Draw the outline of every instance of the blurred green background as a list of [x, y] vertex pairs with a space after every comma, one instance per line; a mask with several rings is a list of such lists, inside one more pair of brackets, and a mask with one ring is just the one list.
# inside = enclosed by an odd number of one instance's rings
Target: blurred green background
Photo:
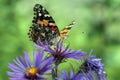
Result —
[[105, 64], [105, 68], [107, 75], [107, 80], [119, 80], [120, 78], [119, 74], [120, 70], [120, 0], [0, 0], [0, 80], [8, 80], [7, 71], [9, 70], [8, 67], [8, 62], [10, 62], [18, 56], [22, 55], [23, 57], [23, 51], [27, 51], [31, 54], [33, 49], [33, 44], [29, 39], [27, 34], [30, 26], [31, 26], [33, 17], [33, 7], [36, 3], [40, 3], [41, 4], [48, 10], [55, 20], [57, 25], [58, 25], [60, 30], [70, 23], [73, 20], [77, 21], [75, 25], [72, 29], [67, 40], [66, 39], [66, 43], [70, 43], [70, 48], [75, 49], [81, 49], [89, 53], [89, 52], [93, 47], [94, 49], [94, 54], [95, 54], [100, 58], [102, 58], [102, 62]]

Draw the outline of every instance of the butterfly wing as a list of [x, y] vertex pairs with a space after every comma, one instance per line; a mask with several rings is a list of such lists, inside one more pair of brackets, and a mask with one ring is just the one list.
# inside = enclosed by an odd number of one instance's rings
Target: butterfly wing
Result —
[[28, 32], [29, 37], [33, 42], [37, 43], [38, 40], [42, 41], [44, 43], [49, 42], [47, 43], [52, 44], [53, 40], [54, 39], [60, 35], [58, 28], [55, 23], [55, 22], [52, 17], [51, 17], [49, 13], [42, 5], [38, 4], [37, 3], [34, 7], [34, 15], [32, 23], [33, 21], [33, 23], [29, 30], [29, 34]]
[[73, 25], [75, 24], [75, 21], [72, 21], [69, 25], [60, 31], [60, 40], [61, 40], [65, 39]]

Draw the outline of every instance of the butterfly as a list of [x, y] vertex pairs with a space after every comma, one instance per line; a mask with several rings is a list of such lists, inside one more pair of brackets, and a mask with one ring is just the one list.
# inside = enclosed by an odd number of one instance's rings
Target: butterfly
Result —
[[37, 44], [37, 43], [39, 40], [43, 42], [43, 43], [47, 43], [46, 42], [51, 45], [54, 43], [55, 39], [57, 39], [58, 37], [59, 41], [64, 39], [65, 38], [72, 27], [74, 25], [75, 21], [73, 21], [66, 27], [60, 31], [59, 30], [56, 24], [55, 23], [54, 19], [53, 19], [49, 13], [42, 5], [38, 4], [36, 4], [33, 9], [34, 11], [34, 16], [32, 21], [32, 25], [29, 30], [29, 33], [28, 34], [30, 39]]

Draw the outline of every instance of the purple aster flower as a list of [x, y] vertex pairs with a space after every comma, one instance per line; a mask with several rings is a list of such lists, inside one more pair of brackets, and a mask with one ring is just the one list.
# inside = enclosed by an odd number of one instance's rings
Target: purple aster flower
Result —
[[51, 53], [54, 58], [56, 62], [54, 63], [58, 64], [61, 63], [63, 59], [68, 58], [80, 59], [82, 57], [86, 55], [86, 53], [80, 50], [73, 50], [69, 49], [69, 44], [67, 47], [63, 46], [62, 42], [58, 41], [57, 42], [55, 46], [54, 47], [54, 48], [49, 45], [48, 46], [47, 42], [45, 46], [40, 40], [38, 45], [39, 45], [41, 49], [42, 47], [45, 51], [50, 53], [50, 55]]
[[62, 73], [61, 73], [59, 78], [55, 78], [58, 80], [106, 80], [106, 76], [102, 77], [101, 75], [102, 78], [101, 79], [95, 76], [95, 75], [91, 70], [87, 73], [83, 72], [79, 72], [79, 71], [75, 74], [72, 69], [69, 74], [67, 71], [62, 71]]
[[[86, 76], [87, 77], [88, 75], [88, 79], [89, 78], [93, 78], [89, 80], [106, 80], [106, 76], [103, 74], [105, 73], [104, 69], [104, 65], [101, 61], [101, 59], [95, 57], [97, 56], [93, 55], [91, 57], [92, 49], [90, 53], [90, 54], [83, 64], [82, 64], [80, 68], [81, 68], [82, 74], [83, 72]], [[96, 79], [94, 79], [93, 73], [94, 71], [96, 75]], [[90, 76], [91, 77], [89, 77], [89, 76]]]
[[[84, 71], [80, 72], [78, 71], [77, 75], [76, 73], [77, 76], [76, 76], [69, 80], [106, 80], [106, 76], [105, 75], [103, 76], [104, 75], [99, 75], [99, 76], [95, 74], [92, 70], [87, 71], [89, 72], [82, 72]], [[101, 77], [101, 78], [100, 79], [100, 77]]]
[[43, 55], [44, 51], [43, 50], [39, 50], [39, 51], [34, 53], [33, 56], [33, 65], [30, 61], [30, 59], [27, 52], [24, 52], [24, 54], [25, 58], [24, 59], [21, 55], [20, 57], [13, 60], [14, 63], [9, 63], [9, 68], [12, 70], [8, 72], [9, 77], [10, 75], [10, 80], [45, 80], [47, 79], [43, 78], [43, 74], [47, 71], [53, 69], [53, 66], [51, 65], [53, 62], [53, 58], [51, 57], [47, 57], [43, 59]]

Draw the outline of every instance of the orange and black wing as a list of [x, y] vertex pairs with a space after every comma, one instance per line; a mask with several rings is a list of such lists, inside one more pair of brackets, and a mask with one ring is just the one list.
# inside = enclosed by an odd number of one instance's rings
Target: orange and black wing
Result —
[[34, 7], [34, 15], [32, 23], [32, 26], [31, 26], [28, 34], [30, 39], [34, 42], [37, 43], [38, 40], [42, 41], [43, 43], [46, 42], [44, 43], [49, 42], [47, 43], [52, 44], [53, 40], [54, 39], [59, 36], [60, 36], [60, 34], [58, 28], [55, 23], [55, 22], [52, 17], [51, 17], [49, 13], [42, 5], [38, 4], [37, 3]]

